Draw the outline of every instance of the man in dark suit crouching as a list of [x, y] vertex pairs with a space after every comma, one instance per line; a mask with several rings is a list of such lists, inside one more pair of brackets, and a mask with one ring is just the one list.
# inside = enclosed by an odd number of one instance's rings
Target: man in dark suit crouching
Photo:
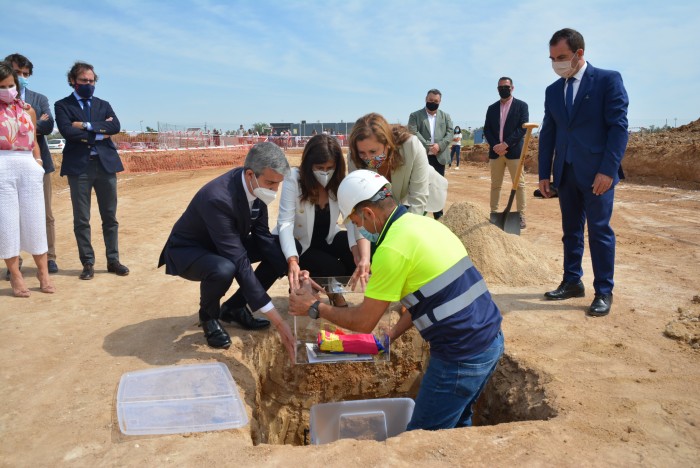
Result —
[[[276, 144], [265, 142], [253, 146], [247, 155], [243, 167], [233, 169], [208, 183], [198, 191], [181, 217], [175, 224], [161, 254], [159, 266], [166, 265], [166, 273], [201, 283], [199, 317], [208, 345], [214, 348], [228, 348], [231, 343], [229, 335], [221, 326], [219, 320], [238, 323], [245, 329], [257, 329], [269, 327], [269, 320], [253, 318], [249, 310], [263, 312], [274, 324], [292, 360], [294, 355], [294, 340], [289, 327], [279, 315], [266, 291], [277, 279], [287, 274], [287, 263], [278, 242], [269, 230], [267, 204], [274, 200], [280, 184], [289, 170], [289, 165], [282, 150]], [[220, 301], [236, 278], [240, 289], [221, 306]], [[259, 265], [254, 273], [251, 264], [259, 261]]]

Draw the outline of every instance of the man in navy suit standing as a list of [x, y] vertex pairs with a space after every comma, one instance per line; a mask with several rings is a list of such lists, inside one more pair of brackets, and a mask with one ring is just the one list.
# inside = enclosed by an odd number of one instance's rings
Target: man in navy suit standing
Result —
[[[256, 330], [269, 327], [271, 320], [278, 331], [293, 363], [295, 341], [289, 327], [279, 314], [266, 291], [280, 278], [287, 275], [287, 262], [278, 241], [269, 231], [267, 205], [275, 199], [277, 190], [289, 171], [289, 164], [281, 148], [272, 142], [263, 142], [253, 146], [247, 155], [243, 167], [232, 169], [203, 186], [193, 198], [185, 211], [175, 224], [161, 254], [158, 266], [166, 265], [166, 274], [179, 276], [192, 281], [200, 282], [200, 296], [199, 319], [209, 347], [227, 349], [231, 343], [230, 337], [219, 321], [236, 322], [245, 329]], [[235, 278], [239, 286], [237, 292], [221, 305], [220, 300], [226, 293]], [[263, 313], [270, 320], [254, 318], [250, 310]], [[251, 264], [261, 262], [254, 272]]]
[[539, 187], [544, 197], [550, 198], [550, 176], [553, 172], [553, 186], [558, 189], [563, 228], [564, 268], [563, 280], [557, 289], [544, 293], [547, 299], [558, 300], [585, 296], [581, 266], [584, 247], [584, 224], [588, 223], [589, 245], [593, 269], [595, 297], [587, 313], [591, 316], [606, 316], [610, 311], [613, 299], [615, 247], [615, 236], [610, 224], [614, 199], [614, 187], [623, 176], [621, 163], [628, 141], [628, 128], [627, 111], [629, 100], [619, 72], [595, 68], [584, 59], [585, 42], [580, 32], [566, 28], [554, 33], [549, 43], [553, 70], [561, 77], [546, 89], [544, 118], [539, 137]]
[[82, 62], [76, 62], [68, 73], [68, 84], [74, 90], [72, 94], [55, 103], [56, 121], [59, 131], [66, 140], [61, 169], [61, 176], [67, 175], [69, 183], [73, 213], [74, 233], [77, 241], [79, 256], [83, 269], [79, 277], [83, 280], [91, 280], [94, 276], [95, 254], [91, 244], [90, 214], [91, 194], [94, 188], [98, 203], [106, 252], [108, 272], [121, 276], [129, 275], [129, 269], [120, 262], [118, 245], [117, 196], [117, 173], [124, 169], [114, 144], [110, 137], [120, 131], [119, 120], [108, 102], [93, 96], [98, 78], [92, 65]]
[[[491, 177], [490, 208], [492, 213], [497, 211], [504, 174], [507, 167], [512, 181], [516, 174], [523, 145], [523, 139], [526, 132], [522, 125], [529, 121], [529, 112], [527, 103], [512, 96], [514, 88], [512, 79], [508, 77], [500, 77], [497, 87], [500, 99], [487, 109], [484, 127], [484, 135], [489, 145], [489, 162]], [[525, 178], [523, 172], [517, 186], [516, 195], [517, 208], [520, 215], [520, 229], [526, 228], [525, 215], [526, 200], [525, 195]]]
[[53, 132], [54, 120], [47, 97], [42, 94], [28, 89], [29, 79], [33, 73], [33, 63], [23, 55], [16, 53], [6, 57], [5, 61], [11, 64], [18, 76], [21, 88], [20, 93], [21, 99], [35, 110], [37, 116], [36, 127], [37, 138], [44, 170], [44, 192], [46, 219], [46, 225], [48, 249], [48, 267], [49, 273], [58, 273], [58, 267], [56, 262], [55, 239], [55, 223], [52, 211], [52, 188], [51, 175], [56, 169], [45, 137]]

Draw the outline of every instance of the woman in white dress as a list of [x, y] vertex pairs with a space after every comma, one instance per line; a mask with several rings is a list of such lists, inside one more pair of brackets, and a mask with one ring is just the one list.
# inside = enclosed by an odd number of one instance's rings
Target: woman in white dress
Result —
[[48, 247], [46, 233], [43, 187], [43, 178], [44, 172], [35, 133], [36, 113], [18, 98], [19, 82], [16, 74], [8, 62], [0, 62], [0, 257], [4, 259], [9, 272], [14, 297], [30, 297], [30, 292], [26, 285], [19, 267], [19, 252], [23, 250], [33, 255], [38, 270], [37, 277], [40, 282], [40, 290], [45, 293], [54, 293], [55, 289], [49, 276], [47, 255]]
[[336, 195], [338, 187], [347, 172], [341, 148], [336, 138], [323, 134], [312, 137], [305, 146], [299, 168], [293, 168], [283, 183], [276, 229], [282, 250], [288, 262], [288, 278], [292, 291], [299, 289], [304, 269], [312, 277], [354, 276], [352, 282], [359, 281], [363, 286], [367, 279], [369, 271], [369, 242], [363, 238], [356, 242], [353, 230], [349, 233], [338, 224], [340, 214]]

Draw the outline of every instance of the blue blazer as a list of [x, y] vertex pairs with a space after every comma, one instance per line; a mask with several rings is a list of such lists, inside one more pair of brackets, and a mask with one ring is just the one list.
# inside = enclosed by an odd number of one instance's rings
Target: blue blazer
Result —
[[569, 152], [577, 182], [584, 186], [591, 185], [597, 173], [602, 173], [612, 178], [615, 185], [624, 175], [620, 166], [628, 141], [628, 130], [627, 111], [629, 100], [619, 72], [595, 68], [589, 62], [580, 83], [573, 106], [572, 115], [568, 116], [565, 108], [564, 93], [565, 80], [561, 78], [546, 88], [544, 121], [539, 135], [539, 180], [549, 179], [553, 171], [553, 186], [557, 187], [561, 179], [567, 152]]
[[[97, 134], [112, 135], [119, 133], [120, 129], [120, 122], [108, 102], [93, 96], [91, 102], [91, 121], [92, 131], [85, 130], [72, 127], [72, 123], [78, 121], [85, 122], [85, 115], [76, 97], [72, 94], [54, 103], [57, 128], [66, 141], [63, 151], [63, 159], [61, 167], [61, 176], [68, 175], [79, 175], [84, 173], [88, 165], [90, 151], [90, 147], [94, 146], [99, 156], [99, 160], [106, 172], [111, 173], [119, 172], [124, 170], [123, 166], [115, 145], [111, 138], [98, 140], [96, 138]], [[111, 117], [111, 121], [106, 120]]]
[[158, 267], [165, 265], [167, 274], [178, 275], [183, 272], [202, 255], [202, 250], [206, 250], [226, 258], [235, 265], [235, 278], [252, 310], [257, 310], [269, 302], [270, 298], [254, 274], [243, 241], [249, 235], [254, 237], [261, 251], [281, 248], [269, 231], [267, 206], [261, 202], [258, 219], [251, 220], [250, 210], [242, 180], [243, 168], [236, 168], [209, 182], [198, 191], [180, 218], [175, 224], [160, 256]]
[[[50, 135], [53, 131], [54, 124], [54, 120], [47, 97], [42, 94], [25, 89], [25, 102], [31, 105], [35, 111], [37, 120], [36, 127], [37, 138], [40, 150], [43, 166], [45, 173], [50, 173], [55, 171], [54, 163], [46, 139], [46, 135]], [[47, 114], [49, 118], [46, 120], [40, 120], [41, 114]]]
[[[523, 143], [523, 138], [527, 130], [521, 126], [529, 120], [529, 112], [528, 105], [524, 101], [513, 98], [506, 120], [504, 127], [504, 140], [508, 145], [506, 156], [507, 159], [519, 159], [521, 154]], [[500, 100], [488, 107], [484, 127], [484, 135], [489, 145], [489, 159], [498, 159], [498, 154], [492, 149], [494, 145], [500, 143], [499, 135], [500, 131]]]

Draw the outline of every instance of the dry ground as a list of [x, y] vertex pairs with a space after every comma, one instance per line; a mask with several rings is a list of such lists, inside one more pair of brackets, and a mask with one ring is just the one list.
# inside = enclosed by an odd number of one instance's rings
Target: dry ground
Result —
[[[114, 409], [117, 383], [124, 372], [156, 366], [214, 361], [228, 364], [253, 419], [265, 381], [260, 376], [279, 363], [282, 349], [273, 332], [248, 332], [228, 326], [234, 344], [227, 352], [208, 349], [196, 324], [198, 284], [167, 276], [156, 268], [157, 257], [171, 227], [197, 189], [225, 169], [152, 174], [123, 174], [118, 180], [121, 260], [131, 268], [131, 275], [121, 279], [105, 272], [97, 212], [93, 216], [93, 239], [99, 255], [94, 281], [78, 281], [80, 267], [71, 228], [70, 196], [60, 181], [55, 198], [60, 273], [54, 277], [58, 292], [52, 296], [40, 294], [31, 261], [24, 263], [32, 298], [13, 299], [8, 283], [0, 281], [0, 340], [4, 349], [0, 389], [0, 466], [305, 466], [325, 464], [354, 466], [579, 465], [697, 466], [700, 462], [700, 352], [691, 345], [698, 340], [700, 237], [699, 192], [626, 183], [618, 188], [613, 224], [618, 237], [615, 301], [610, 317], [590, 319], [583, 312], [592, 299], [592, 275], [587, 251], [585, 268], [586, 298], [554, 303], [542, 300], [542, 293], [559, 282], [559, 272], [546, 284], [525, 287], [491, 286], [503, 314], [509, 367], [519, 369], [539, 391], [540, 402], [512, 401], [512, 405], [536, 406], [544, 402], [556, 416], [552, 418], [430, 433], [417, 430], [383, 442], [344, 440], [327, 446], [254, 445], [264, 430], [256, 419], [243, 429], [183, 435], [131, 437], [120, 434]], [[521, 237], [558, 264], [561, 260], [560, 227], [557, 201], [529, 198], [528, 226]], [[470, 163], [448, 173], [450, 188], [448, 203], [468, 200], [487, 208], [489, 180], [485, 165]], [[275, 303], [284, 310], [286, 286], [282, 280], [272, 289]], [[310, 371], [297, 368], [280, 373], [287, 377]], [[677, 340], [663, 335], [670, 322]], [[529, 175], [531, 195], [536, 177]]]

